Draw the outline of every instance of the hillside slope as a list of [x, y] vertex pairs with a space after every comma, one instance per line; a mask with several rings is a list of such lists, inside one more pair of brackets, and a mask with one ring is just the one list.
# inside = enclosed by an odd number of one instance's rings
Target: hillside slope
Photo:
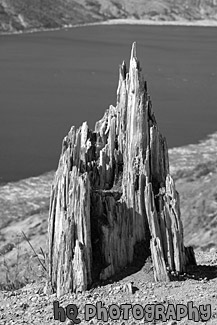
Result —
[[130, 1], [126, 0], [62, 0], [0, 0], [0, 32], [10, 32], [46, 28], [57, 28], [66, 25], [71, 25], [101, 21], [111, 19], [126, 18], [145, 19], [169, 21], [188, 21], [205, 19], [212, 20], [217, 20], [217, 0], [165, 0], [134, 0]]

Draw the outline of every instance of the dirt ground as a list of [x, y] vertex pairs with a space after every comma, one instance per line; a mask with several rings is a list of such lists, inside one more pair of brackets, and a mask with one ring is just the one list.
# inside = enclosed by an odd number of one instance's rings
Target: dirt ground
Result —
[[[45, 281], [43, 280], [28, 285], [18, 290], [13, 291], [0, 291], [0, 324], [60, 324], [61, 320], [54, 320], [54, 307], [53, 303], [58, 301], [60, 307], [65, 307], [70, 304], [74, 305], [73, 310], [77, 311], [78, 313], [74, 320], [80, 320], [80, 324], [171, 324], [181, 324], [185, 325], [198, 324], [217, 324], [217, 252], [211, 248], [211, 252], [196, 252], [196, 257], [198, 266], [191, 267], [183, 277], [178, 280], [165, 283], [158, 283], [154, 282], [152, 266], [150, 257], [145, 264], [139, 271], [132, 267], [127, 269], [120, 275], [120, 279], [114, 279], [105, 284], [101, 284], [83, 293], [64, 295], [59, 299], [47, 289], [47, 293], [45, 293]], [[165, 307], [164, 313], [166, 318], [167, 307], [169, 304], [171, 309], [176, 308], [178, 304], [184, 304], [189, 308], [185, 310], [190, 314], [178, 320], [174, 320], [171, 318], [159, 320], [151, 320], [152, 312], [160, 304]], [[83, 317], [90, 317], [92, 312], [85, 304], [91, 304], [99, 309], [100, 306], [105, 307], [106, 312], [104, 318], [108, 313], [108, 321], [98, 320], [96, 316], [88, 321]], [[115, 312], [108, 308], [115, 304], [120, 312], [120, 306], [124, 304], [131, 304], [132, 308], [129, 312], [129, 319], [124, 321], [123, 317], [127, 318], [127, 314], [121, 313], [120, 319], [115, 320]], [[207, 314], [201, 313], [202, 317], [209, 318], [207, 321], [200, 318], [199, 322], [187, 319], [195, 316], [191, 312], [191, 307], [198, 307], [202, 305]], [[141, 315], [141, 307], [136, 306], [139, 305], [146, 309], [148, 304], [153, 304], [150, 314], [145, 313]], [[64, 324], [73, 324], [74, 322], [66, 317]], [[178, 317], [173, 312], [171, 312], [171, 317]], [[144, 319], [144, 315], [150, 318]], [[210, 309], [206, 306], [210, 304]], [[139, 320], [135, 318], [143, 317]], [[197, 317], [201, 317], [199, 313]]]

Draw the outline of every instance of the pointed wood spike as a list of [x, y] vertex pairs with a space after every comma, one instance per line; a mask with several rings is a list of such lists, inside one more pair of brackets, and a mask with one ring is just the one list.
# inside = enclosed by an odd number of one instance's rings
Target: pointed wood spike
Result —
[[131, 50], [131, 61], [133, 59], [137, 60], [136, 53], [136, 42], [133, 42]]

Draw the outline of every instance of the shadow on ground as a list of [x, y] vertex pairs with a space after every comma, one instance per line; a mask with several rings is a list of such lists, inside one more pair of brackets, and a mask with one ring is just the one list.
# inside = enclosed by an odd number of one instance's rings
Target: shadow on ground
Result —
[[189, 266], [187, 271], [188, 277], [189, 277], [196, 280], [206, 279], [209, 280], [216, 278], [217, 278], [217, 265], [192, 265], [190, 266]]

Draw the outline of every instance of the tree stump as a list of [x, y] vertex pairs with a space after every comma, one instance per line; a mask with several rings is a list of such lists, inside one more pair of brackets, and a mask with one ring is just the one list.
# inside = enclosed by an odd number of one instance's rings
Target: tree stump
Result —
[[94, 131], [90, 130], [85, 121], [79, 129], [72, 127], [63, 141], [62, 150], [51, 193], [48, 234], [49, 238], [49, 277], [53, 288], [58, 296], [71, 291], [75, 292], [82, 291], [90, 287], [94, 281], [107, 279], [117, 273], [127, 265], [133, 262], [137, 244], [144, 255], [150, 251], [153, 262], [155, 281], [168, 281], [170, 270], [180, 273], [185, 271], [187, 261], [183, 241], [183, 229], [180, 217], [179, 200], [178, 194], [175, 189], [175, 185], [169, 173], [169, 164], [166, 140], [159, 131], [153, 111], [151, 102], [136, 54], [136, 47], [135, 42], [132, 47], [129, 69], [128, 73], [125, 62], [120, 66], [119, 81], [117, 92], [117, 107], [111, 105], [106, 111], [102, 119], [96, 123]]

